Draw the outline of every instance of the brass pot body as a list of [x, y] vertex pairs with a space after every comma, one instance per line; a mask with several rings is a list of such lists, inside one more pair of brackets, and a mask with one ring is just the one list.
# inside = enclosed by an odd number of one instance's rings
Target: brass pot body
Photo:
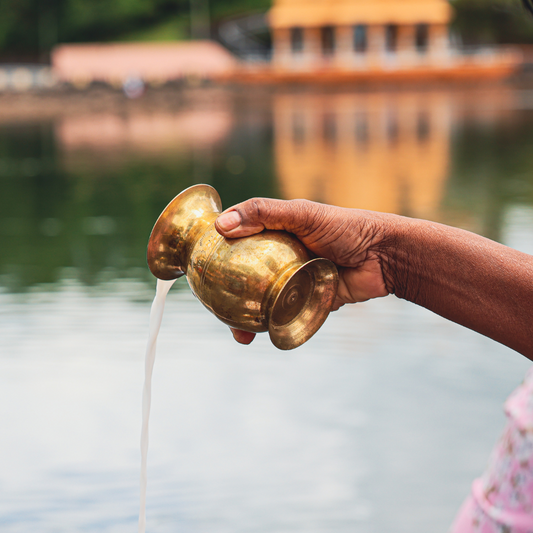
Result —
[[197, 185], [187, 189], [174, 198], [157, 220], [148, 243], [148, 264], [153, 274], [160, 279], [174, 279], [185, 274], [191, 289], [204, 306], [228, 326], [255, 333], [268, 331], [273, 344], [280, 349], [292, 349], [304, 343], [319, 329], [331, 311], [338, 285], [338, 274], [335, 265], [327, 259], [314, 258], [298, 239], [284, 231], [265, 231], [250, 237], [227, 240], [216, 231], [214, 223], [221, 211], [221, 203], [217, 192], [209, 185]]

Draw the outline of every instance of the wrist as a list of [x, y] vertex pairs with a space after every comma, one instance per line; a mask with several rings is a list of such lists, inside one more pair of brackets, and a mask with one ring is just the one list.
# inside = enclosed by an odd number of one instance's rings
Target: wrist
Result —
[[423, 246], [422, 232], [419, 226], [422, 221], [401, 216], [388, 214], [383, 216], [381, 227], [382, 234], [378, 248], [384, 283], [388, 292], [398, 297], [416, 303], [420, 292], [419, 278], [417, 267], [420, 250]]

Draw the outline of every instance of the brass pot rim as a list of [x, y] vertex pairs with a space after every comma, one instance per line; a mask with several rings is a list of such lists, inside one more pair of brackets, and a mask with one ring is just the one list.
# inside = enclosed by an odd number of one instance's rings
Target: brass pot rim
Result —
[[218, 213], [222, 212], [222, 204], [219, 194], [212, 186], [205, 184], [197, 184], [184, 189], [170, 201], [158, 217], [153, 227], [149, 238], [147, 250], [147, 262], [150, 270], [156, 278], [164, 280], [177, 279], [185, 274], [185, 265], [181, 265], [176, 261], [177, 249], [180, 244], [173, 235], [174, 229], [174, 218], [182, 205], [190, 197], [195, 197], [204, 192], [206, 197], [213, 202]]

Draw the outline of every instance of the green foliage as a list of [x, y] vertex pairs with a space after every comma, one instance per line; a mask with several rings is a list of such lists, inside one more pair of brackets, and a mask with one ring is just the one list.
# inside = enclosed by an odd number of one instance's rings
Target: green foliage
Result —
[[486, 44], [521, 43], [533, 43], [533, 19], [523, 6], [520, 0], [452, 0], [452, 4], [455, 10], [455, 18], [453, 27], [465, 45]]
[[122, 33], [138, 29], [143, 29], [155, 25], [168, 18], [186, 10], [188, 6], [188, 0], [65, 0], [65, 4], [62, 14], [66, 27], [64, 37], [68, 40], [92, 40], [96, 39], [103, 40], [111, 39]]
[[[59, 42], [106, 41], [119, 39], [121, 35], [156, 27], [174, 19], [178, 16], [188, 16], [189, 0], [0, 0], [0, 53], [19, 51], [33, 53], [46, 51]], [[177, 32], [175, 38], [180, 38], [181, 34]]]
[[[36, 11], [37, 5], [35, 0], [1, 0], [0, 5], [0, 49], [6, 49], [10, 44], [26, 42], [25, 47], [36, 47], [38, 40], [38, 36]], [[33, 31], [27, 31], [30, 27]], [[26, 36], [24, 31], [26, 28]]]
[[[167, 40], [188, 38], [189, 32], [190, 0], [0, 0], [0, 53], [22, 52], [27, 53], [43, 53], [49, 51], [58, 42], [77, 42], [135, 40]], [[269, 8], [272, 0], [208, 0], [212, 24], [216, 24], [218, 20], [225, 17]]]
[[[6, 54], [11, 52], [44, 53], [58, 42], [108, 41], [127, 40], [167, 40], [188, 38], [189, 32], [190, 0], [0, 0], [0, 53]], [[456, 12], [453, 28], [464, 44], [509, 43], [533, 43], [533, 18], [525, 10], [520, 0], [450, 0]], [[209, 10], [212, 24], [226, 17], [257, 11], [265, 11], [270, 7], [272, 0], [209, 0]]]
[[272, 6], [272, 0], [210, 0], [210, 9], [212, 21], [216, 22], [221, 19], [228, 17], [260, 11], [266, 11]]
[[190, 33], [190, 24], [188, 15], [178, 15], [149, 27], [134, 30], [131, 32], [117, 36], [117, 40], [124, 41], [147, 42], [164, 41], [183, 40], [188, 38]]

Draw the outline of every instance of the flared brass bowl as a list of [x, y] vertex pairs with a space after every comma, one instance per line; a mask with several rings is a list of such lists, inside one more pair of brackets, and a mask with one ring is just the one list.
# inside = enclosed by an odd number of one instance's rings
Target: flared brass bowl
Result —
[[256, 333], [268, 331], [274, 346], [284, 350], [293, 349], [307, 341], [322, 325], [331, 311], [338, 285], [338, 274], [335, 265], [327, 259], [313, 257], [296, 237], [284, 231], [265, 231], [250, 237], [228, 240], [216, 232], [214, 223], [222, 209], [219, 194], [209, 185], [196, 185], [185, 190], [173, 199], [157, 220], [149, 240], [147, 257], [150, 270], [159, 279], [174, 279], [185, 274], [192, 291], [206, 308], [226, 324], [234, 328]]

